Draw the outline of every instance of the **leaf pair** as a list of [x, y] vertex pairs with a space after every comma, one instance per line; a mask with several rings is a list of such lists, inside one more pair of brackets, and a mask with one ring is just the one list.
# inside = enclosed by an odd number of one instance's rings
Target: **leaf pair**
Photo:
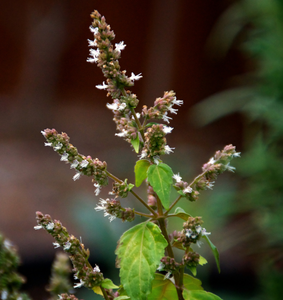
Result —
[[135, 182], [137, 187], [141, 185], [141, 184], [146, 178], [159, 198], [162, 204], [167, 211], [170, 206], [170, 198], [171, 188], [173, 181], [172, 177], [173, 173], [172, 169], [167, 165], [163, 163], [155, 164], [150, 165], [150, 162], [146, 160], [138, 160], [135, 166]]

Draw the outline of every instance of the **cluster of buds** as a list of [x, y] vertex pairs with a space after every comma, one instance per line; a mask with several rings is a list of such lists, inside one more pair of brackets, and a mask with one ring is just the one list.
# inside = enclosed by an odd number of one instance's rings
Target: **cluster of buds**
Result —
[[57, 294], [69, 293], [72, 289], [71, 282], [70, 284], [69, 278], [71, 271], [71, 267], [68, 255], [63, 252], [58, 252], [53, 263], [52, 268], [50, 282], [49, 287], [48, 285], [47, 291], [51, 292], [52, 298], [50, 299], [57, 299]]
[[62, 247], [65, 252], [68, 253], [73, 265], [73, 271], [75, 274], [75, 278], [81, 281], [75, 285], [74, 288], [84, 286], [91, 289], [96, 286], [100, 286], [103, 280], [103, 275], [100, 271], [99, 267], [92, 268], [88, 260], [89, 254], [89, 250], [85, 250], [84, 244], [72, 235], [70, 235], [65, 227], [63, 227], [60, 221], [54, 220], [48, 215], [44, 215], [40, 212], [36, 212], [36, 217], [38, 225], [34, 227], [36, 230], [41, 229], [45, 229], [48, 233], [52, 235], [56, 241], [53, 244], [55, 248]]
[[96, 191], [94, 192], [98, 195], [101, 187], [108, 184], [107, 170], [107, 166], [106, 161], [102, 162], [97, 159], [92, 159], [90, 155], [86, 157], [78, 153], [78, 150], [69, 142], [70, 140], [69, 136], [65, 133], [60, 134], [54, 129], [45, 129], [42, 133], [46, 139], [45, 146], [50, 146], [61, 156], [60, 160], [71, 164], [70, 168], [76, 170], [76, 174], [73, 176], [73, 180], [79, 179], [81, 175], [85, 175], [93, 178], [94, 183], [95, 182]]
[[[205, 174], [204, 180], [210, 182], [205, 185], [209, 187], [209, 183], [212, 184], [217, 177], [217, 176], [227, 170], [233, 172], [234, 172], [235, 168], [230, 165], [231, 160], [236, 157], [240, 157], [240, 152], [236, 152], [236, 147], [230, 144], [230, 145], [225, 146], [223, 150], [221, 151], [217, 151], [213, 157], [205, 164], [203, 165], [202, 170]], [[203, 183], [199, 185], [201, 186], [205, 186]]]
[[20, 259], [16, 250], [16, 249], [9, 240], [5, 238], [1, 233], [0, 235], [0, 299], [5, 300], [16, 299], [27, 300], [31, 300], [27, 295], [20, 292], [19, 290], [21, 286], [26, 280], [16, 272], [20, 262]]
[[176, 273], [179, 269], [181, 265], [182, 264], [177, 263], [174, 258], [168, 257], [170, 256], [165, 256], [160, 260], [161, 262], [157, 270], [160, 271], [165, 271], [171, 274], [172, 274]]
[[184, 247], [188, 247], [191, 243], [195, 243], [196, 244], [200, 247], [201, 243], [200, 239], [204, 236], [211, 234], [205, 231], [207, 230], [201, 226], [203, 222], [201, 217], [189, 217], [187, 221], [183, 223], [183, 229], [182, 234], [183, 232], [183, 238], [182, 242]]
[[177, 100], [173, 91], [165, 92], [162, 98], [157, 98], [154, 103], [154, 106], [148, 109], [147, 106], [144, 106], [142, 112], [143, 110], [143, 116], [148, 119], [161, 119], [166, 122], [169, 123], [172, 118], [168, 116], [168, 112], [175, 114], [177, 114], [178, 109], [174, 109], [172, 105], [177, 105], [179, 106], [183, 104], [183, 100]]
[[197, 253], [193, 251], [190, 251], [186, 253], [185, 254], [183, 257], [182, 261], [183, 265], [187, 266], [188, 267], [197, 267], [199, 263], [199, 261], [200, 255]]
[[129, 184], [127, 183], [127, 179], [125, 179], [125, 181], [121, 183], [117, 182], [113, 182], [112, 192], [111, 193], [112, 195], [116, 195], [116, 197], [126, 198], [128, 194], [128, 193], [134, 186], [133, 184]]
[[135, 216], [134, 209], [128, 208], [123, 208], [120, 203], [120, 201], [116, 199], [107, 199], [105, 200], [101, 198], [95, 209], [97, 211], [104, 211], [104, 215], [105, 217], [109, 217], [110, 222], [117, 218], [121, 218], [123, 222], [126, 221], [130, 222], [134, 220]]

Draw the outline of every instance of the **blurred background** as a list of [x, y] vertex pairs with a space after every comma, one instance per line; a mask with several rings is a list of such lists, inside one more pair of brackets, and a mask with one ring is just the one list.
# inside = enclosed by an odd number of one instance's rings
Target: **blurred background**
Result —
[[[94, 209], [100, 198], [94, 196], [94, 188], [89, 178], [82, 178], [74, 183], [72, 179], [73, 173], [50, 148], [44, 147], [44, 139], [39, 132], [46, 128], [56, 128], [58, 132], [66, 131], [79, 152], [107, 162], [109, 171], [119, 177], [134, 182], [134, 165], [137, 157], [126, 142], [114, 136], [116, 131], [111, 112], [105, 105], [112, 100], [105, 97], [106, 92], [94, 88], [105, 79], [96, 65], [85, 63], [89, 52], [87, 40], [93, 38], [88, 28], [91, 23], [90, 14], [95, 8], [104, 16], [116, 34], [115, 42], [125, 41], [126, 46], [119, 64], [128, 72], [142, 73], [143, 78], [135, 83], [133, 90], [140, 100], [139, 111], [144, 104], [150, 106], [165, 91], [173, 89], [184, 104], [170, 124], [175, 129], [167, 138], [169, 146], [175, 148], [175, 153], [162, 159], [188, 182], [200, 173], [202, 165], [218, 150], [229, 144], [234, 144], [243, 156], [232, 163], [237, 169], [236, 174], [224, 174], [217, 180], [214, 190], [204, 192], [197, 203], [180, 203], [190, 214], [203, 216], [207, 231], [212, 232], [211, 239], [219, 249], [222, 272], [218, 274], [215, 262], [206, 246], [201, 247], [200, 254], [207, 258], [210, 264], [199, 268], [198, 276], [203, 282], [204, 288], [226, 299], [282, 299], [283, 262], [282, 258], [283, 238], [282, 228], [283, 210], [282, 206], [283, 184], [282, 140], [283, 128], [283, 4], [281, 0], [195, 1], [184, 0], [170, 1], [155, 0], [149, 1], [85, 1], [35, 1], [0, 2], [0, 52], [1, 56], [0, 91], [0, 231], [17, 246], [22, 262], [20, 270], [28, 282], [23, 287], [35, 300], [47, 299], [48, 295], [44, 289], [48, 282], [52, 261], [55, 255], [51, 237], [42, 231], [34, 231], [35, 211], [41, 211], [60, 221], [91, 250], [91, 263], [99, 265], [106, 278], [110, 277], [117, 283], [118, 269], [114, 270], [116, 242], [123, 231], [133, 225], [115, 220], [111, 223]], [[78, 297], [94, 300], [93, 294], [82, 289]], [[121, 203], [129, 207], [134, 199], [130, 198]], [[110, 187], [102, 190], [101, 197], [106, 198]], [[183, 224], [177, 221], [172, 225], [172, 230]], [[146, 196], [146, 186], [138, 193], [142, 196]]]

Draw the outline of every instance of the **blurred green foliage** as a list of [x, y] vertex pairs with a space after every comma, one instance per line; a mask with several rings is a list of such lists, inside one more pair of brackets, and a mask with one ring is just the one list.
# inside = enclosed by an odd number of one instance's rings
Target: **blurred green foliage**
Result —
[[237, 112], [242, 114], [244, 123], [244, 147], [242, 151], [242, 159], [236, 162], [237, 172], [242, 177], [241, 188], [235, 191], [234, 201], [238, 204], [234, 206], [234, 215], [245, 214], [249, 216], [247, 225], [255, 228], [256, 234], [261, 237], [249, 250], [249, 254], [257, 255], [255, 268], [257, 272], [261, 288], [256, 299], [282, 299], [283, 287], [283, 234], [282, 230], [283, 210], [283, 147], [283, 9], [283, 0], [243, 0], [234, 2], [221, 17], [214, 31], [210, 44], [217, 45], [217, 51], [223, 55], [229, 51], [231, 47], [238, 46], [245, 58], [247, 73], [240, 75], [242, 84], [238, 87], [215, 95], [197, 105], [193, 110], [193, 114], [198, 116], [199, 125], [205, 125], [215, 120], [231, 113]]

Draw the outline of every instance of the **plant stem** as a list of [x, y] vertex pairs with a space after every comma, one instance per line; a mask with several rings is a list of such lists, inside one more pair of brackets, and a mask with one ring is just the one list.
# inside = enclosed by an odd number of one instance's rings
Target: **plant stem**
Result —
[[109, 298], [105, 290], [101, 285], [100, 288], [103, 294], [104, 299], [109, 300]]
[[181, 194], [171, 205], [164, 215], [167, 216], [169, 212], [177, 203], [182, 197]]

